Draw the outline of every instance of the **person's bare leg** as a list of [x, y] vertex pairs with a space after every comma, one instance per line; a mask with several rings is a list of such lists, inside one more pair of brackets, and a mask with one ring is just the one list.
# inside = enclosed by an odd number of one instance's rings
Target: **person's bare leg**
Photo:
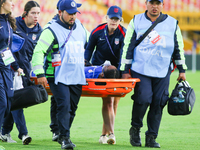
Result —
[[113, 127], [112, 125], [113, 129], [113, 133], [109, 134], [107, 142], [109, 144], [116, 144], [116, 139], [114, 133], [114, 127], [115, 119], [117, 111], [118, 104], [120, 99], [120, 97], [113, 97], [113, 106], [114, 114]]
[[105, 127], [104, 122], [103, 120], [103, 122], [102, 135], [108, 135], [108, 134]]
[[103, 100], [102, 112], [103, 120], [103, 124], [102, 135], [106, 135], [107, 134], [109, 135], [110, 133], [114, 133], [114, 124], [115, 116], [113, 106], [114, 101], [114, 97], [106, 97], [102, 98]]
[[118, 104], [121, 97], [114, 97], [114, 103], [113, 108], [114, 106], [114, 112], [115, 116], [116, 116]]

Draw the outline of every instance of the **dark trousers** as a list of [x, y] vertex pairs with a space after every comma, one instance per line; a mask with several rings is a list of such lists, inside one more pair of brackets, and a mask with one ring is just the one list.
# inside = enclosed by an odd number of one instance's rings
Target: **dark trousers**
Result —
[[55, 84], [51, 81], [48, 81], [51, 90], [54, 96], [57, 106], [57, 117], [60, 136], [69, 137], [70, 137], [70, 128], [75, 116], [75, 112], [76, 112], [79, 101], [82, 91], [82, 85], [65, 85], [61, 83]]
[[54, 96], [51, 96], [51, 106], [50, 110], [51, 124], [50, 123], [51, 132], [55, 133], [59, 133], [59, 130], [57, 116], [56, 117], [57, 113], [57, 106]]
[[23, 111], [23, 109], [19, 109], [19, 110], [12, 111], [9, 113], [10, 114], [5, 117], [7, 118], [4, 118], [4, 122], [2, 128], [2, 133], [3, 135], [8, 134], [12, 131], [14, 123], [14, 121], [19, 132], [18, 138], [21, 139], [22, 139], [23, 134], [24, 135], [27, 135], [28, 133], [27, 126], [26, 128], [26, 123]]
[[5, 114], [8, 108], [7, 109], [8, 105], [8, 102], [5, 89], [4, 87], [4, 83], [1, 83], [1, 78], [0, 81], [0, 126], [2, 126]]
[[165, 78], [158, 78], [148, 77], [137, 73], [131, 70], [131, 74], [133, 78], [138, 78], [142, 81], [137, 83], [134, 89], [134, 94], [132, 97], [133, 101], [134, 100], [132, 112], [132, 120], [131, 125], [135, 127], [142, 127], [143, 125], [143, 119], [148, 107], [149, 107], [149, 109], [147, 117], [147, 122], [148, 130], [146, 131], [146, 135], [153, 135], [157, 137], [160, 124], [162, 116], [163, 109], [167, 102], [169, 93], [168, 92], [171, 71], [170, 68]]

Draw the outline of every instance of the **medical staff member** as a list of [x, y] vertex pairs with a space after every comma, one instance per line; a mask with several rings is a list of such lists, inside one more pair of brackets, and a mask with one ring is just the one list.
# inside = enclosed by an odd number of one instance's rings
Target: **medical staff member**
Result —
[[[125, 37], [120, 69], [123, 73], [122, 78], [129, 78], [129, 77], [135, 78], [139, 78], [141, 81], [137, 83], [134, 89], [134, 93], [131, 98], [134, 100], [132, 111], [131, 127], [129, 132], [130, 136], [130, 142], [132, 146], [141, 146], [140, 129], [143, 125], [143, 118], [149, 106], [147, 117], [147, 127], [145, 145], [147, 147], [152, 147], [159, 148], [160, 144], [155, 141], [158, 135], [158, 132], [162, 116], [163, 109], [167, 102], [169, 93], [168, 92], [171, 70], [171, 66], [170, 66], [172, 58], [174, 59], [176, 64], [179, 71], [179, 75], [177, 80], [186, 80], [185, 71], [187, 68], [185, 64], [185, 60], [183, 47], [184, 47], [180, 28], [179, 28], [177, 20], [166, 14], [162, 14], [163, 6], [163, 0], [146, 0], [146, 6], [147, 10], [144, 13], [136, 15], [130, 22], [128, 26], [127, 32]], [[162, 18], [161, 20], [140, 44], [136, 47], [137, 40], [141, 37], [156, 20], [160, 15]], [[130, 77], [129, 69], [132, 72]]]
[[[24, 38], [25, 41], [22, 47], [19, 51], [14, 53], [17, 62], [20, 68], [22, 68], [26, 76], [22, 78], [24, 78], [23, 85], [24, 87], [28, 86], [28, 78], [30, 78], [31, 66], [30, 60], [31, 61], [32, 60], [33, 50], [37, 42], [42, 31], [42, 29], [38, 22], [38, 21], [40, 14], [40, 5], [35, 1], [29, 1], [25, 4], [24, 9], [23, 15], [16, 18], [16, 23], [17, 29], [14, 33], [18, 35], [23, 38]], [[11, 113], [5, 118], [4, 123], [2, 129], [2, 136], [4, 139], [4, 141], [12, 143], [17, 141], [12, 140], [10, 134], [13, 128], [14, 122], [15, 121], [16, 126], [19, 132], [18, 138], [22, 140], [23, 145], [28, 145], [32, 140], [32, 138], [28, 135], [28, 131], [26, 125], [25, 117], [24, 116], [23, 109], [18, 109], [20, 110], [11, 111]]]
[[[51, 121], [50, 126], [51, 130], [50, 130], [52, 133], [52, 141], [57, 141], [59, 137], [59, 130], [57, 118], [57, 105], [54, 97], [52, 94], [51, 99], [50, 115]], [[59, 14], [56, 14], [52, 19], [52, 20], [47, 23], [44, 28], [44, 29], [48, 27], [51, 24], [56, 21], [60, 18]], [[78, 24], [82, 25], [79, 19], [76, 18], [75, 21], [76, 24]], [[87, 34], [87, 41], [88, 41], [90, 33], [88, 32], [86, 28], [85, 29], [85, 30]], [[57, 3], [57, 8], [59, 11], [59, 6], [62, 0], [59, 0]], [[77, 7], [79, 7], [79, 4], [77, 4]]]
[[[126, 30], [120, 23], [122, 20], [122, 11], [120, 7], [116, 6], [112, 6], [108, 9], [106, 17], [106, 23], [101, 24], [94, 29], [91, 33], [88, 44], [85, 51], [85, 61], [90, 62], [92, 56], [92, 59], [92, 64], [95, 65], [102, 65], [106, 60], [110, 61], [113, 66], [118, 67], [120, 56], [120, 51], [123, 45], [123, 41], [125, 36]], [[114, 123], [117, 110], [118, 102], [119, 104], [120, 97], [104, 97], [103, 99], [102, 97], [103, 103], [102, 110], [103, 120], [103, 124], [102, 133], [99, 140], [99, 143], [104, 144], [116, 144], [116, 139], [114, 133]], [[93, 53], [94, 52], [93, 58], [92, 55]]]
[[[76, 9], [82, 5], [77, 3], [73, 0], [62, 0], [59, 6], [59, 14], [60, 18], [47, 27], [42, 33], [38, 42], [34, 50], [32, 62], [34, 72], [37, 76], [38, 83], [46, 87], [47, 79], [54, 97], [57, 105], [57, 116], [59, 128], [59, 136], [58, 143], [60, 143], [62, 149], [72, 149], [76, 146], [70, 141], [70, 129], [73, 122], [79, 101], [82, 91], [82, 85], [85, 85], [86, 83], [84, 71], [84, 46], [87, 40], [87, 37], [85, 29], [82, 25], [75, 22], [77, 12], [80, 12]], [[47, 57], [45, 61], [45, 71], [43, 68], [44, 54], [47, 54]]]

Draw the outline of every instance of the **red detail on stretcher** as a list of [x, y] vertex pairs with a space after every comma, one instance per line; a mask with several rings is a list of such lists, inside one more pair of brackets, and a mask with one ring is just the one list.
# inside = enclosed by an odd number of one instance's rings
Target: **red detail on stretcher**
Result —
[[[133, 90], [137, 82], [140, 82], [140, 79], [136, 78], [131, 78], [129, 79], [86, 79], [87, 84], [82, 86], [82, 95], [80, 96], [93, 97], [106, 97], [110, 96], [115, 97], [124, 97], [125, 95]], [[46, 88], [48, 94], [51, 95], [52, 95], [52, 93], [48, 85]], [[31, 77], [31, 80], [35, 82], [36, 85], [37, 83], [37, 78], [35, 77]]]

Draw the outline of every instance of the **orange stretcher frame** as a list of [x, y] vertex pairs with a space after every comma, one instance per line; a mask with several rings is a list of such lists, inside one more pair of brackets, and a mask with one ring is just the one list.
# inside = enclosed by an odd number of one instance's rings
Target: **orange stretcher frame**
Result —
[[[86, 83], [88, 84], [82, 86], [82, 95], [80, 96], [93, 97], [124, 97], [125, 95], [133, 90], [137, 82], [140, 82], [140, 79], [136, 78], [131, 78], [129, 79], [86, 79]], [[49, 85], [47, 85], [46, 90], [48, 94], [48, 95], [52, 95]], [[35, 82], [36, 85], [37, 83], [37, 78], [35, 77], [31, 77], [31, 80]]]

